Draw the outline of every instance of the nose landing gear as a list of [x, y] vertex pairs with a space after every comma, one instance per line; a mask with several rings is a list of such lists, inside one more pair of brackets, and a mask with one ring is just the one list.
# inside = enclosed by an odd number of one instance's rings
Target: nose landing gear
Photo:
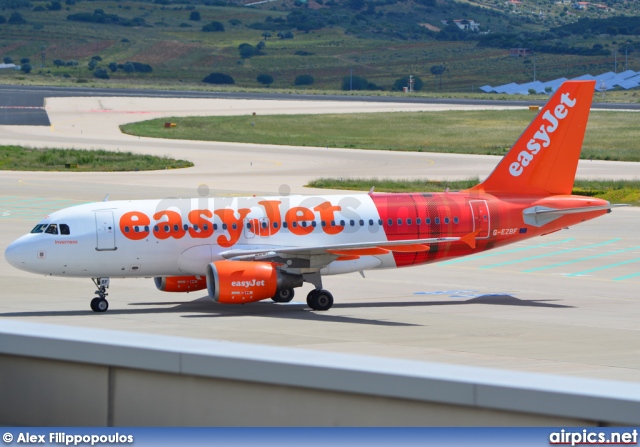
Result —
[[107, 294], [106, 290], [109, 286], [110, 278], [92, 278], [92, 280], [98, 289], [94, 293], [99, 296], [92, 299], [90, 305], [92, 310], [99, 313], [106, 312], [108, 308], [108, 302], [106, 299]]

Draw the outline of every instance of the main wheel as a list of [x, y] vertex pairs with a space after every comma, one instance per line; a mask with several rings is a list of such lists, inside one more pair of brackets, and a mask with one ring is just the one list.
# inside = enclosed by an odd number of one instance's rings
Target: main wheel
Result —
[[271, 298], [273, 301], [279, 303], [285, 303], [290, 302], [293, 298], [295, 294], [294, 290], [292, 287], [291, 289], [287, 289], [279, 290], [277, 291], [275, 296]]
[[101, 312], [106, 312], [108, 308], [108, 303], [106, 299], [97, 297], [91, 300], [91, 308], [94, 312], [103, 313]]
[[315, 290], [310, 293], [307, 298], [307, 302], [309, 306], [314, 310], [323, 311], [329, 310], [333, 304], [333, 297], [331, 293], [325, 290]]

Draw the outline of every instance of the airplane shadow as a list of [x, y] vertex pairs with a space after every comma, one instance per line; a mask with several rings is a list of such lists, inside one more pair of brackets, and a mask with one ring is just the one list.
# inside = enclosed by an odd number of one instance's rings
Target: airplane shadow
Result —
[[[107, 311], [106, 315], [167, 314], [179, 314], [183, 318], [222, 318], [256, 316], [260, 317], [370, 325], [403, 327], [422, 326], [422, 325], [390, 321], [348, 317], [332, 315], [331, 311], [325, 312], [315, 312], [308, 308], [304, 302], [295, 302], [284, 304], [277, 304], [270, 301], [251, 303], [244, 305], [216, 305], [206, 296], [191, 301], [179, 302], [139, 302], [129, 303], [130, 309], [114, 309]], [[508, 295], [484, 295], [464, 300], [430, 301], [396, 301], [357, 303], [335, 303], [333, 309], [344, 309], [400, 307], [417, 307], [454, 306], [479, 304], [486, 305], [536, 307], [563, 309], [575, 307], [552, 303], [553, 300], [524, 300]], [[1, 318], [27, 317], [99, 316], [91, 310], [69, 311], [9, 312], [0, 314]]]

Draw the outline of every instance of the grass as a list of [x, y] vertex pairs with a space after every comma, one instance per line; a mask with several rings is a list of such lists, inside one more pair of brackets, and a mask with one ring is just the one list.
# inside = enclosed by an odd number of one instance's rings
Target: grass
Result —
[[[374, 185], [376, 192], [443, 192], [448, 188], [453, 191], [467, 189], [479, 183], [479, 178], [474, 178], [463, 180], [445, 180], [441, 181], [419, 180], [401, 180], [370, 178], [337, 179], [333, 178], [320, 178], [310, 182], [305, 186], [316, 188], [367, 191]], [[573, 189], [572, 194], [601, 198], [612, 203], [625, 203], [640, 206], [640, 180], [576, 180]]]
[[[283, 115], [165, 118], [128, 124], [120, 127], [126, 134], [162, 138], [321, 147], [406, 151], [504, 155], [533, 118], [533, 112], [526, 110], [504, 111], [459, 111], [345, 114], [303, 115]], [[637, 113], [596, 111], [591, 113], [581, 156], [586, 159], [629, 161], [640, 161], [637, 139], [640, 134], [640, 121]], [[176, 122], [177, 127], [169, 129], [163, 128], [166, 121]]]
[[172, 169], [190, 167], [194, 164], [184, 160], [177, 160], [165, 157], [159, 157], [148, 155], [139, 155], [128, 152], [112, 152], [104, 150], [49, 149], [36, 149], [17, 146], [0, 146], [0, 170], [33, 171], [70, 171], [74, 172], [103, 171], [113, 172], [118, 171], [138, 171]]

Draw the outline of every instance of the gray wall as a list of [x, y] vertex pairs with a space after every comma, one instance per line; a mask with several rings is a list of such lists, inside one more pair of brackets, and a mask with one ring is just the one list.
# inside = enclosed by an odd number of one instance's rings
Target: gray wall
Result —
[[182, 338], [3, 321], [0, 335], [0, 423], [8, 425], [107, 426], [398, 426], [554, 425], [640, 424], [640, 386], [635, 384], [573, 378], [427, 363]]

